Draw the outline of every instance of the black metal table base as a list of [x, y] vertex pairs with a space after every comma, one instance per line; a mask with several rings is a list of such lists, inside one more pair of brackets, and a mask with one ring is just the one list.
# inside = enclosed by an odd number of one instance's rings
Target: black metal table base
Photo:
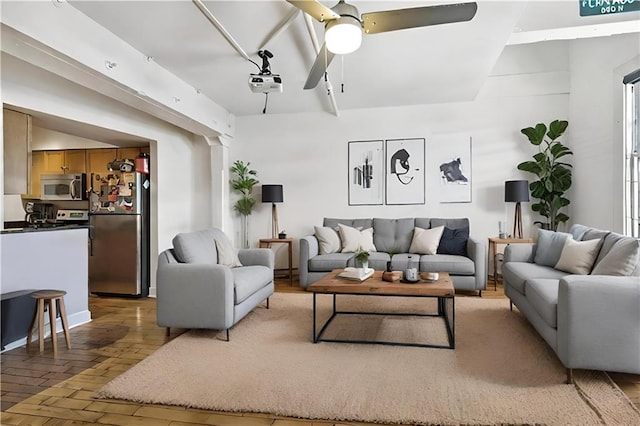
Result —
[[[318, 293], [313, 292], [313, 343], [324, 342], [352, 343], [359, 344], [373, 344], [436, 348], [455, 349], [455, 297], [451, 296], [447, 297], [442, 296], [406, 295], [380, 294], [344, 293], [339, 293], [341, 295], [374, 296], [399, 297], [420, 297], [437, 298], [438, 313], [410, 313], [388, 312], [346, 311], [337, 311], [337, 293], [330, 293], [333, 298], [332, 314], [321, 327], [317, 334], [317, 302], [316, 298]], [[421, 343], [369, 340], [353, 340], [331, 339], [322, 337], [327, 328], [338, 315], [363, 315], [417, 317], [443, 317], [447, 333], [449, 345], [442, 345]], [[449, 314], [448, 301], [451, 305]]]

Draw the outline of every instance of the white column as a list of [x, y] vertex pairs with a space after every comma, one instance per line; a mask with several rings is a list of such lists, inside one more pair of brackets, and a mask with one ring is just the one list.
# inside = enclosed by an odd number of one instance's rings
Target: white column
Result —
[[212, 189], [212, 204], [211, 208], [212, 216], [212, 225], [224, 231], [232, 240], [236, 241], [237, 239], [232, 216], [232, 208], [230, 202], [229, 170], [230, 166], [229, 161], [229, 147], [231, 139], [225, 136], [219, 136], [216, 138], [206, 138], [210, 145]]

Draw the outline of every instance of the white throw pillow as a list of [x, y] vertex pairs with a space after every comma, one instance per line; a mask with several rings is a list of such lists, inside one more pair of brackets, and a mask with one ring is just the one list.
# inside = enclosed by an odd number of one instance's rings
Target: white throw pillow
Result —
[[243, 266], [240, 261], [238, 257], [237, 252], [228, 240], [220, 240], [216, 239], [215, 242], [217, 250], [218, 256], [218, 264], [233, 267]]
[[555, 266], [556, 269], [580, 275], [586, 275], [590, 273], [601, 246], [602, 239], [596, 239], [584, 241], [576, 241], [572, 239], [567, 239], [558, 262]]
[[361, 250], [368, 251], [376, 251], [376, 248], [373, 242], [373, 228], [368, 228], [361, 231], [352, 227], [341, 224], [338, 224], [339, 231], [342, 242], [342, 252], [356, 252]]
[[426, 229], [415, 227], [412, 242], [409, 251], [411, 253], [430, 255], [436, 254], [439, 243], [444, 230], [444, 226], [439, 226], [431, 229]]
[[337, 232], [333, 228], [327, 227], [321, 227], [315, 226], [315, 235], [319, 243], [319, 250], [320, 254], [329, 254], [339, 252], [341, 249], [341, 245], [340, 238]]

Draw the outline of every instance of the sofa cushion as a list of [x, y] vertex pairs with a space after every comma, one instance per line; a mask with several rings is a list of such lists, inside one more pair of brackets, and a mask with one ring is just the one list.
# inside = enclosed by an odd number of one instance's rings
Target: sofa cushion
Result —
[[469, 236], [469, 227], [465, 227], [456, 229], [452, 229], [445, 226], [442, 236], [441, 236], [439, 245], [437, 249], [437, 254], [447, 254], [467, 256], [467, 249], [466, 249]]
[[577, 224], [573, 224], [568, 232], [572, 234], [574, 240], [578, 241], [582, 240], [585, 233], [589, 228], [583, 225]]
[[436, 254], [440, 239], [444, 230], [444, 226], [440, 226], [430, 229], [424, 229], [417, 227], [414, 228], [413, 236], [409, 252], [426, 255], [432, 255]]
[[445, 226], [451, 229], [456, 229], [470, 227], [468, 218], [430, 218], [430, 227], [433, 228], [440, 226]]
[[207, 264], [217, 264], [217, 252], [215, 242], [215, 234], [212, 229], [207, 229], [185, 233], [181, 233], [175, 236], [172, 241], [175, 255], [178, 261], [182, 263]]
[[559, 270], [569, 272], [573, 274], [586, 275], [590, 273], [602, 243], [602, 239], [596, 239], [584, 241], [575, 241], [572, 239], [567, 239], [558, 262], [554, 267]]
[[528, 279], [542, 278], [555, 279], [559, 279], [568, 275], [568, 273], [557, 270], [552, 267], [526, 262], [506, 262], [503, 267], [503, 280], [520, 293], [525, 294], [525, 281]]
[[428, 229], [431, 228], [431, 219], [429, 218], [415, 218], [414, 221], [414, 225], [415, 227], [419, 227], [424, 229]]
[[563, 250], [565, 242], [568, 238], [572, 238], [572, 234], [539, 229], [537, 235], [536, 251], [534, 261], [536, 264], [554, 267], [558, 262]]
[[265, 266], [257, 265], [245, 266], [231, 269], [234, 280], [234, 286], [235, 290], [234, 295], [234, 304], [239, 304], [254, 293], [268, 284], [273, 280], [273, 273], [271, 269]]
[[337, 231], [335, 229], [328, 227], [321, 227], [315, 226], [314, 229], [315, 233], [314, 234], [318, 241], [319, 245], [319, 254], [326, 254], [335, 253], [341, 251], [341, 241]]
[[342, 248], [341, 252], [355, 252], [363, 250], [366, 251], [376, 251], [376, 248], [373, 242], [373, 228], [368, 228], [361, 231], [355, 228], [341, 224], [338, 225], [338, 226], [342, 244]]
[[627, 276], [631, 276], [638, 264], [640, 248], [638, 239], [630, 237], [626, 237], [619, 234], [611, 233], [605, 239], [600, 253], [606, 253], [601, 260], [598, 260], [591, 273], [593, 275], [604, 275]]
[[557, 310], [559, 279], [531, 279], [526, 281], [525, 286], [525, 290], [527, 299], [531, 305], [535, 310], [550, 327], [557, 328]]
[[473, 261], [465, 256], [442, 254], [437, 254], [435, 255], [423, 255], [419, 257], [420, 272], [447, 272], [453, 275], [475, 275], [475, 265]]
[[397, 253], [408, 252], [413, 235], [414, 223], [414, 218], [391, 219], [379, 218], [373, 218], [373, 242], [377, 251], [392, 253]]
[[354, 253], [333, 253], [331, 254], [323, 255], [319, 255], [315, 256], [309, 260], [309, 271], [314, 272], [326, 272], [330, 271], [334, 269], [344, 268], [348, 266], [348, 260], [354, 257]]
[[[376, 252], [371, 252], [368, 261], [368, 267], [377, 270], [386, 270], [387, 262], [391, 259], [388, 253], [378, 251]], [[356, 260], [354, 255], [347, 261], [347, 266], [352, 267], [358, 267], [361, 265]]]
[[328, 218], [324, 218], [323, 222], [323, 226], [332, 228], [338, 231], [338, 225], [342, 224], [358, 229], [364, 229], [372, 227], [372, 219], [368, 218], [356, 219], [346, 219]]

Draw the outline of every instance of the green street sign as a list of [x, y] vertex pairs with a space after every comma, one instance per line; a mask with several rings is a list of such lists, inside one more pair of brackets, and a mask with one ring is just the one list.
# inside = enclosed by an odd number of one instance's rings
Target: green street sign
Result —
[[640, 0], [579, 0], [580, 8], [580, 16], [607, 15], [616, 13], [640, 11]]

